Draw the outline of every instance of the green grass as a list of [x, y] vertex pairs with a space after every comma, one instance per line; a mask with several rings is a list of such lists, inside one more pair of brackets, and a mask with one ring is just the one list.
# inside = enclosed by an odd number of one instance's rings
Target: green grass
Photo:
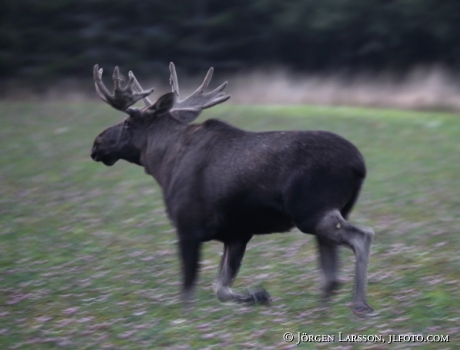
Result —
[[[0, 109], [2, 123], [0, 132], [0, 349], [212, 349], [287, 349], [297, 347], [282, 340], [284, 332], [303, 332], [313, 335], [361, 334], [365, 335], [438, 334], [450, 336], [450, 343], [433, 344], [399, 343], [390, 347], [402, 349], [422, 344], [427, 349], [454, 348], [460, 333], [459, 303], [460, 299], [460, 222], [458, 215], [460, 204], [460, 116], [453, 114], [337, 107], [223, 106], [204, 112], [200, 120], [217, 117], [248, 130], [323, 129], [338, 133], [355, 143], [364, 154], [368, 167], [368, 177], [350, 221], [374, 227], [376, 234], [369, 270], [368, 300], [381, 315], [370, 319], [357, 319], [349, 309], [353, 280], [354, 257], [343, 248], [343, 276], [348, 281], [328, 310], [320, 309], [318, 300], [321, 277], [318, 273], [314, 239], [298, 232], [256, 237], [250, 242], [235, 288], [240, 290], [261, 285], [271, 293], [273, 300], [271, 307], [253, 307], [218, 303], [211, 290], [222, 248], [217, 241], [205, 244], [196, 305], [192, 313], [185, 312], [178, 300], [180, 281], [175, 234], [164, 213], [161, 191], [153, 179], [145, 175], [142, 168], [120, 162], [110, 169], [92, 161], [89, 156], [93, 139], [102, 130], [123, 116], [98, 102], [78, 103], [1, 103]], [[300, 347], [350, 349], [350, 344], [305, 343]], [[388, 348], [380, 343], [370, 344], [351, 344], [352, 348]]]

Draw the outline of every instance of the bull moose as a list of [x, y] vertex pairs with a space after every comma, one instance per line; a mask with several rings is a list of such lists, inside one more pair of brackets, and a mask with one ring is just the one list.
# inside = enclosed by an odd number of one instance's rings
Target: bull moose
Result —
[[[296, 226], [301, 232], [315, 235], [319, 253], [319, 263], [324, 275], [322, 298], [326, 302], [340, 286], [338, 252], [338, 246], [347, 246], [354, 252], [356, 259], [354, 296], [352, 306], [353, 312], [361, 316], [371, 315], [373, 311], [366, 301], [367, 268], [374, 233], [372, 228], [356, 226], [346, 221], [358, 197], [366, 172], [363, 156], [353, 144], [338, 135], [325, 131], [297, 131], [249, 132], [212, 118], [200, 124], [191, 124], [203, 110], [228, 100], [230, 96], [225, 93], [226, 82], [210, 92], [205, 92], [214, 73], [211, 67], [202, 84], [187, 98], [180, 100], [178, 80], [174, 64], [170, 62], [172, 92], [164, 94], [153, 104], [148, 97], [155, 89], [143, 89], [131, 71], [126, 85], [122, 86], [123, 79], [117, 66], [113, 74], [114, 90], [111, 94], [102, 81], [102, 70], [95, 64], [93, 73], [97, 93], [107, 104], [129, 115], [123, 121], [106, 129], [95, 138], [91, 158], [110, 167], [120, 159], [142, 166], [161, 186], [168, 215], [177, 232], [183, 279], [181, 297], [186, 302], [193, 300], [199, 264], [201, 243], [213, 240], [223, 242], [224, 249], [214, 290], [219, 300], [246, 303], [268, 303], [271, 296], [262, 288], [241, 295], [233, 292], [231, 287], [240, 267], [247, 244], [253, 235], [285, 232]], [[141, 99], [145, 107], [131, 107]]]

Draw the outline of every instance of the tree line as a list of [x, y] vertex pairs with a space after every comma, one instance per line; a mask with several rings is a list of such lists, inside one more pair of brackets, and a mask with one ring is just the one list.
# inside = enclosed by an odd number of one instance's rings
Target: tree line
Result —
[[263, 66], [280, 65], [303, 71], [340, 70], [388, 70], [403, 71], [416, 65], [441, 64], [458, 70], [460, 66], [460, 0], [188, 0], [5, 0], [0, 3], [0, 78], [26, 78], [37, 79], [87, 75], [94, 64], [111, 65], [117, 64], [132, 68], [141, 74], [164, 69], [171, 60], [191, 72], [212, 65], [222, 70], [231, 71]]

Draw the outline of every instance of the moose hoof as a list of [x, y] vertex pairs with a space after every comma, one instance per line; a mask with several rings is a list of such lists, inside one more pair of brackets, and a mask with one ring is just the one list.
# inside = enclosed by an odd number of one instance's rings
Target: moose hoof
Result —
[[249, 291], [250, 302], [251, 302], [256, 305], [258, 304], [261, 305], [269, 305], [271, 300], [270, 294], [264, 289], [262, 288], [258, 288], [258, 289]]
[[353, 313], [357, 316], [361, 318], [365, 318], [374, 317], [378, 315], [378, 313], [373, 310], [368, 304], [364, 302], [359, 302], [361, 303], [355, 303], [352, 308]]
[[245, 304], [250, 304], [254, 305], [258, 304], [267, 305], [270, 303], [271, 299], [270, 295], [264, 288], [258, 288], [254, 290], [249, 290], [248, 294], [237, 294], [233, 293], [230, 289], [220, 289], [216, 291], [216, 295], [221, 302], [233, 302]]
[[344, 282], [340, 280], [336, 280], [338, 281], [333, 281], [328, 283], [323, 287], [322, 292], [323, 292], [322, 295], [323, 301], [327, 302], [331, 297], [337, 293], [339, 289], [343, 286]]

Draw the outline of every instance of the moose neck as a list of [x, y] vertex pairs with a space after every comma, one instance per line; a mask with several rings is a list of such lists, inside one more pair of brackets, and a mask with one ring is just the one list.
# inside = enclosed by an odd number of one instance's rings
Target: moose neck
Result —
[[184, 136], [189, 126], [175, 119], [168, 114], [164, 114], [156, 119], [149, 127], [147, 131], [147, 140], [141, 152], [141, 162], [144, 167], [145, 172], [153, 176], [163, 189], [167, 185], [168, 181], [171, 177], [170, 175], [184, 143]]

